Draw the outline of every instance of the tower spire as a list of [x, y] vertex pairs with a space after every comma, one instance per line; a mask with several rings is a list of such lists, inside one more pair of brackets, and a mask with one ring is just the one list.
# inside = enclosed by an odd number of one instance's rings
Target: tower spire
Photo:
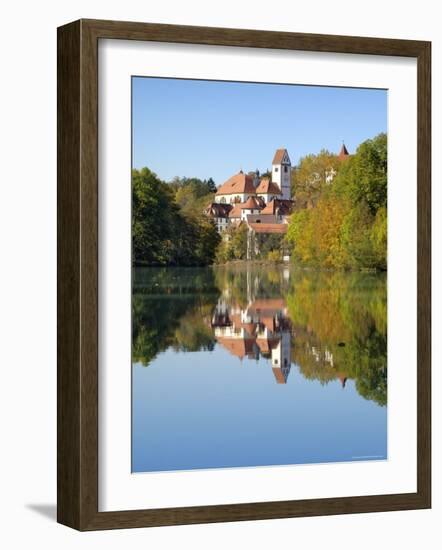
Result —
[[342, 160], [343, 159], [348, 158], [346, 157], [350, 156], [343, 139], [342, 144], [342, 146], [340, 152], [338, 156], [338, 158]]

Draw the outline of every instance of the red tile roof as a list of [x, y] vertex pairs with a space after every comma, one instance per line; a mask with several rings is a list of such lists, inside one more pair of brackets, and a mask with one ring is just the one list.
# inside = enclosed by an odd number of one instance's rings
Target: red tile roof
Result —
[[261, 215], [275, 215], [277, 210], [280, 215], [285, 216], [290, 214], [292, 210], [293, 206], [293, 202], [289, 200], [274, 199], [268, 203], [265, 208], [261, 211]]
[[284, 223], [274, 224], [276, 223], [249, 223], [249, 226], [257, 233], [268, 233], [283, 234], [287, 233], [288, 224]]
[[253, 350], [255, 342], [255, 338], [245, 339], [240, 339], [221, 337], [217, 338], [218, 343], [224, 347], [232, 354], [242, 359], [246, 356], [253, 354]]
[[279, 187], [276, 183], [272, 182], [271, 182], [269, 178], [263, 178], [256, 189], [256, 193], [265, 194], [281, 194], [281, 191]]
[[281, 148], [276, 150], [272, 163], [273, 164], [281, 164], [285, 153], [286, 153], [286, 149], [285, 148]]
[[275, 321], [274, 316], [262, 316], [261, 314], [260, 319], [260, 323], [261, 323], [269, 330], [273, 332], [274, 332], [275, 328]]
[[237, 313], [235, 314], [231, 313], [230, 316], [231, 322], [232, 320], [233, 325], [239, 326], [241, 323], [241, 315]]
[[240, 204], [240, 206], [241, 210], [246, 209], [261, 209], [261, 207], [257, 200], [256, 201], [255, 197], [249, 197], [245, 203]]
[[271, 350], [269, 343], [267, 338], [257, 338], [257, 344], [260, 350], [263, 354], [269, 353]]
[[229, 204], [216, 203], [212, 203], [206, 208], [206, 212], [209, 216], [217, 218], [227, 218], [230, 210], [234, 207], [233, 206]]
[[338, 157], [341, 161], [342, 160], [346, 159], [351, 156], [348, 151], [344, 143], [343, 143], [339, 154]]
[[272, 370], [276, 380], [278, 384], [286, 384], [286, 379], [282, 369], [273, 367]]
[[266, 310], [284, 309], [286, 306], [286, 301], [282, 298], [260, 298], [262, 299], [257, 299], [252, 302], [249, 307], [249, 311]]
[[252, 177], [241, 172], [236, 174], [229, 179], [217, 190], [216, 195], [231, 194], [255, 193], [255, 189]]
[[269, 353], [274, 349], [276, 349], [280, 341], [280, 338], [257, 338], [256, 342], [259, 348], [262, 353]]
[[253, 223], [279, 223], [277, 216], [264, 213], [265, 214], [259, 213], [261, 214], [248, 214], [247, 216], [247, 220], [248, 224]]
[[337, 376], [340, 382], [342, 387], [345, 388], [346, 383], [347, 379], [347, 378], [344, 374], [340, 373], [339, 372]]
[[241, 328], [242, 328], [246, 331], [251, 335], [255, 334], [256, 330], [256, 324], [254, 323], [240, 323]]
[[241, 206], [238, 202], [229, 213], [229, 215], [228, 213], [229, 218], [240, 218], [241, 216]]
[[276, 204], [275, 200], [271, 200], [262, 211], [261, 214], [265, 214], [274, 215], [276, 211]]

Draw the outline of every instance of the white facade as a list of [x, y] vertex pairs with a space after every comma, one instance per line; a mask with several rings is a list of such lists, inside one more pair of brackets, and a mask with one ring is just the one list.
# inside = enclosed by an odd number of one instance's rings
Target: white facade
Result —
[[278, 198], [283, 198], [282, 196], [278, 195], [271, 194], [267, 193], [258, 193], [257, 196], [263, 199], [266, 204], [272, 201], [273, 199]]
[[291, 162], [287, 151], [285, 151], [282, 160], [277, 164], [272, 164], [272, 181], [278, 185], [282, 193], [281, 198], [285, 200], [291, 200]]
[[229, 221], [228, 218], [221, 217], [217, 217], [216, 219], [215, 217], [215, 222], [218, 232], [225, 231], [223, 230], [227, 229]]
[[237, 193], [233, 194], [229, 194], [215, 195], [215, 202], [218, 203], [227, 204], [242, 203], [246, 202], [249, 197], [254, 196], [254, 194], [246, 193]]
[[241, 220], [246, 221], [248, 215], [256, 214], [260, 214], [261, 210], [262, 209], [254, 209], [250, 208], [250, 209], [243, 208], [241, 211]]

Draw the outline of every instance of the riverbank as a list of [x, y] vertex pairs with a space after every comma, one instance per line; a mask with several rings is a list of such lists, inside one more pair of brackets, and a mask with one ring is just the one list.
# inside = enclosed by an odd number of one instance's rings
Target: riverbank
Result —
[[388, 271], [377, 268], [359, 267], [361, 268], [333, 268], [317, 266], [310, 266], [296, 265], [294, 262], [265, 260], [232, 260], [227, 262], [212, 264], [212, 267], [219, 267], [252, 266], [274, 266], [283, 267], [309, 272], [328, 272], [332, 273], [336, 272], [347, 273], [384, 273]]

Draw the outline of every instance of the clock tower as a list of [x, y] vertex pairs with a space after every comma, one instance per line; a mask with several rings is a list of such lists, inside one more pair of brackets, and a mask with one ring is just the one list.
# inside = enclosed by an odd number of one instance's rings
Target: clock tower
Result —
[[285, 200], [291, 200], [291, 162], [288, 153], [286, 149], [278, 149], [275, 154], [272, 164], [272, 181], [278, 185], [282, 193], [281, 198]]

